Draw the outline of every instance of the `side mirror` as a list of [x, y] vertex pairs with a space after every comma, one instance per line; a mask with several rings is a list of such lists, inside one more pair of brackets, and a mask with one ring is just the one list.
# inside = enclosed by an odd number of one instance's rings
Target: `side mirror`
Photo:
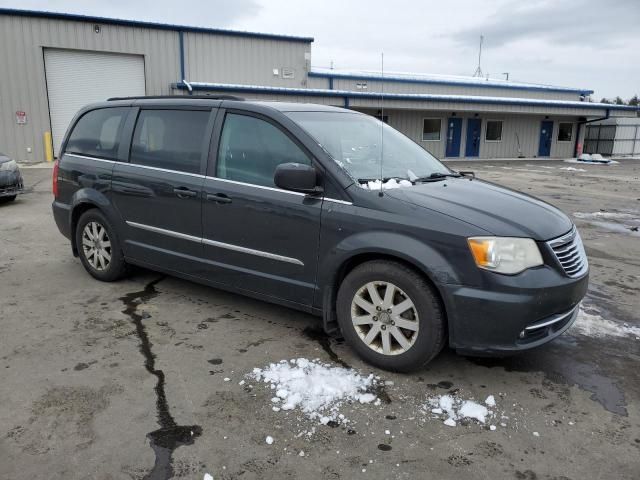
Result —
[[317, 185], [317, 173], [315, 168], [309, 165], [297, 163], [284, 163], [277, 166], [274, 176], [274, 182], [277, 187], [288, 190], [310, 194], [322, 193], [322, 188]]

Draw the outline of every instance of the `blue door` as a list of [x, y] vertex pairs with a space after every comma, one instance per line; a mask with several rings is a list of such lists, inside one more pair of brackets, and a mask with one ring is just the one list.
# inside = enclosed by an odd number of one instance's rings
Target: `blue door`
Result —
[[465, 151], [465, 157], [479, 157], [480, 141], [481, 123], [481, 119], [475, 118], [469, 118], [467, 121], [466, 146]]
[[461, 130], [462, 124], [462, 119], [453, 117], [448, 119], [447, 140], [446, 150], [445, 157], [460, 157]]
[[539, 143], [538, 157], [549, 157], [551, 152], [551, 147], [553, 128], [553, 121], [545, 121], [547, 120], [541, 122], [540, 138]]

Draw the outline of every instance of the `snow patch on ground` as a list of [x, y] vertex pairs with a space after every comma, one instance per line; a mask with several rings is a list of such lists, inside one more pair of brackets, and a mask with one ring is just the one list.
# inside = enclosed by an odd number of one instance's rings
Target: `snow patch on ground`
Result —
[[586, 308], [581, 305], [579, 311], [576, 321], [570, 331], [573, 333], [578, 333], [587, 336], [599, 338], [608, 337], [633, 337], [640, 340], [640, 327], [623, 324], [603, 318], [600, 311], [596, 307], [590, 306]]
[[351, 369], [336, 367], [313, 360], [299, 358], [287, 361], [283, 360], [278, 363], [273, 363], [263, 369], [254, 368], [250, 376], [269, 385], [271, 389], [275, 391], [275, 396], [270, 400], [282, 411], [300, 409], [308, 418], [316, 420], [325, 425], [331, 422], [346, 423], [347, 419], [339, 411], [339, 407], [345, 402], [357, 402], [363, 404], [375, 403], [377, 396], [369, 392], [375, 385], [376, 380], [373, 375], [363, 376]]
[[615, 219], [620, 220], [629, 219], [633, 219], [634, 215], [630, 213], [611, 212], [601, 211], [596, 212], [574, 212], [573, 215], [577, 218], [588, 220], [591, 219]]
[[581, 168], [569, 167], [560, 167], [560, 170], [570, 171], [581, 172], [586, 172], [586, 170]]
[[470, 400], [468, 400], [463, 402], [457, 413], [459, 417], [464, 418], [468, 418], [475, 419], [480, 422], [484, 424], [489, 413], [488, 409], [482, 405]]
[[[404, 187], [410, 187], [414, 185], [408, 180], [397, 180], [392, 178], [388, 180], [382, 185], [384, 190], [394, 189]], [[372, 190], [381, 190], [381, 180], [375, 180], [373, 181], [369, 181], [365, 183], [360, 185], [362, 188]]]
[[[432, 397], [427, 400], [427, 409], [433, 414], [438, 416], [442, 415], [444, 419], [443, 423], [448, 426], [455, 427], [460, 420], [465, 419], [473, 419], [484, 425], [488, 418], [494, 417], [494, 411], [479, 403], [472, 400], [465, 400], [449, 394]], [[491, 395], [485, 400], [485, 404], [490, 407], [495, 407], [495, 397]]]
[[640, 214], [635, 210], [628, 210], [621, 212], [609, 212], [605, 211], [591, 212], [573, 212], [574, 217], [583, 220], [600, 229], [611, 232], [618, 233], [629, 234], [633, 236], [640, 236]]
[[586, 165], [605, 166], [609, 166], [618, 164], [619, 162], [611, 159], [606, 163], [601, 161], [585, 160], [580, 160], [576, 158], [572, 158], [568, 159], [565, 159], [564, 162], [567, 163], [574, 163]]

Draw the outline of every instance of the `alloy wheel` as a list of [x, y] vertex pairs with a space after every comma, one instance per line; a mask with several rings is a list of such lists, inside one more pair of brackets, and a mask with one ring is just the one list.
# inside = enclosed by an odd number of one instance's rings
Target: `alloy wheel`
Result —
[[417, 309], [409, 296], [394, 284], [382, 281], [373, 281], [364, 285], [355, 293], [351, 305], [351, 318], [356, 332], [360, 339], [370, 348], [378, 353], [386, 355], [397, 355], [407, 352], [414, 344], [419, 332], [419, 321]]
[[82, 235], [82, 248], [86, 259], [93, 268], [99, 271], [103, 271], [107, 269], [111, 261], [111, 242], [107, 232], [103, 225], [95, 221], [91, 221], [85, 225]]

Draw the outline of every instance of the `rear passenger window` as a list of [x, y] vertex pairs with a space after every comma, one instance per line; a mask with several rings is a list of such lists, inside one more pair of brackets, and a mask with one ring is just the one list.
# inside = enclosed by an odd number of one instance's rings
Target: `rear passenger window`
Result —
[[139, 115], [135, 129], [132, 143], [130, 159], [131, 163], [189, 173], [200, 173], [201, 167], [201, 161], [208, 121], [210, 116], [210, 111], [164, 110], [142, 110]]
[[217, 177], [259, 185], [274, 187], [274, 176], [276, 168], [279, 164], [291, 162], [311, 165], [309, 157], [285, 134], [275, 126], [263, 120], [250, 116], [234, 114], [227, 114], [225, 120], [218, 153], [217, 170]]
[[66, 148], [66, 152], [92, 156], [113, 160], [117, 159], [117, 155], [119, 144], [120, 132], [129, 109], [127, 108], [105, 108], [91, 111], [82, 116], [75, 126], [69, 138]]

